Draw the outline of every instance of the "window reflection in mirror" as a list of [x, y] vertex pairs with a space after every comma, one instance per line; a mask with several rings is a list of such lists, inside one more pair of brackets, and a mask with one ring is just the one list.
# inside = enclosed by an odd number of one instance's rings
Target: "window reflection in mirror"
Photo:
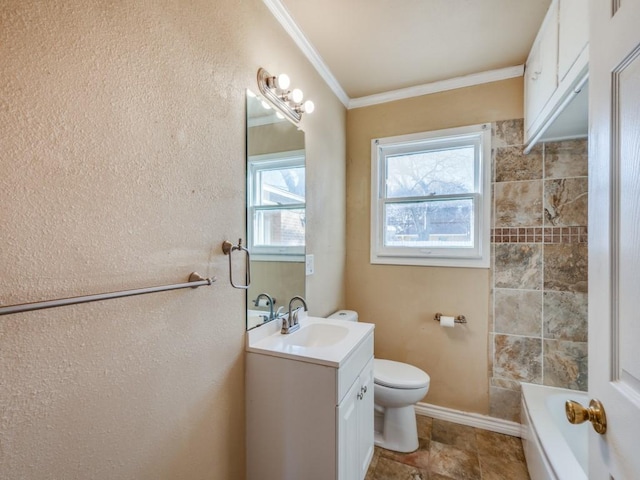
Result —
[[[276, 318], [286, 310], [291, 297], [305, 294], [305, 224], [306, 220], [304, 132], [282, 117], [263, 99], [248, 91], [247, 100], [247, 245], [251, 253], [251, 285], [247, 293], [247, 330]], [[269, 299], [273, 299], [273, 305], [269, 305]]]

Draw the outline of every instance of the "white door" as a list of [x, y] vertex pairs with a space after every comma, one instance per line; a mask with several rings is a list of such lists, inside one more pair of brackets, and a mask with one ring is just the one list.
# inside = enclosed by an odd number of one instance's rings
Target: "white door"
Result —
[[590, 429], [589, 445], [590, 453], [589, 478], [596, 479], [632, 480], [640, 478], [640, 0], [590, 0], [590, 126], [589, 149], [590, 160], [589, 185], [589, 396], [601, 401], [605, 410], [608, 424], [606, 434], [600, 435]]

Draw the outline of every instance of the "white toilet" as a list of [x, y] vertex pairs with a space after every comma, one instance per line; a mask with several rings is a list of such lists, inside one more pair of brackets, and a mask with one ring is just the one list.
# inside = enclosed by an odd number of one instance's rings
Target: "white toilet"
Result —
[[[390, 450], [405, 453], [415, 451], [418, 447], [417, 427], [414, 404], [421, 400], [428, 392], [430, 381], [429, 375], [417, 367], [403, 363], [388, 360], [374, 359], [374, 376], [375, 434], [374, 441], [375, 445]], [[349, 321], [358, 321], [358, 312], [348, 310], [339, 310], [328, 318]]]

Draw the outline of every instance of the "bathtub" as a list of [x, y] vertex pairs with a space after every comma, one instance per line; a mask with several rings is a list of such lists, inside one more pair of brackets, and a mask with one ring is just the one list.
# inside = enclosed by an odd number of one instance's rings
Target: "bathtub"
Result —
[[588, 422], [578, 425], [573, 425], [568, 422], [565, 415], [565, 402], [569, 399], [577, 401], [584, 405], [588, 404], [588, 395], [583, 392], [523, 383], [522, 388], [522, 438], [525, 455], [531, 480], [588, 480], [588, 459]]

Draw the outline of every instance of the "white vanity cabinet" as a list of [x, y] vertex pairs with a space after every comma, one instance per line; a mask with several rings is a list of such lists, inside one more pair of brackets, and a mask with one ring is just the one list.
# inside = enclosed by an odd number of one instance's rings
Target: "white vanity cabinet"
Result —
[[344, 480], [357, 479], [362, 480], [365, 476], [373, 454], [374, 442], [373, 359], [372, 357], [367, 366], [363, 369], [355, 382], [337, 407], [338, 435], [338, 479]]
[[[552, 0], [551, 4], [532, 47], [525, 69], [525, 144], [530, 145], [540, 140], [546, 140], [576, 137], [586, 135], [586, 119], [579, 118], [586, 107], [569, 109], [572, 113], [563, 118], [562, 113], [584, 87], [588, 72], [588, 0]], [[587, 97], [582, 95], [580, 101]]]
[[257, 349], [248, 350], [246, 364], [247, 478], [253, 480], [363, 480], [373, 453], [374, 418], [373, 387], [373, 328], [371, 328], [348, 354], [336, 364], [315, 359], [288, 358], [283, 355], [257, 353]]

